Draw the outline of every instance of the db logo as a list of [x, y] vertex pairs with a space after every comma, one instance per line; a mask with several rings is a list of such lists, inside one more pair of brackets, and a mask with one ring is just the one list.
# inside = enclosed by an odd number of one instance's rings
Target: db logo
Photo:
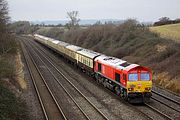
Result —
[[131, 84], [130, 87], [132, 88], [136, 87], [136, 85]]

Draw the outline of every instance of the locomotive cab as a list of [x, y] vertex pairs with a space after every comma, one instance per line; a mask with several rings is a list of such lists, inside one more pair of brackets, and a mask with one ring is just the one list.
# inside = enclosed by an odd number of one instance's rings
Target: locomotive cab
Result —
[[140, 101], [144, 102], [149, 101], [152, 94], [151, 95], [152, 85], [152, 74], [151, 70], [150, 70], [147, 68], [140, 66], [138, 66], [132, 69], [127, 72], [127, 92], [129, 100], [130, 101]]

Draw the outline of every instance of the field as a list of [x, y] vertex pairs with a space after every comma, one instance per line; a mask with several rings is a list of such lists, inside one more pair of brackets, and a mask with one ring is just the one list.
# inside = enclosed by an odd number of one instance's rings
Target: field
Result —
[[178, 24], [165, 25], [161, 26], [151, 27], [150, 28], [151, 31], [159, 33], [161, 37], [175, 40], [176, 42], [180, 42], [180, 23]]

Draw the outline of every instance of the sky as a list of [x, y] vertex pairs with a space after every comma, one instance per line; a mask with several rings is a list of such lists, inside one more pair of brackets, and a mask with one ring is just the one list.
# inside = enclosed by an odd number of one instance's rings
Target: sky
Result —
[[79, 11], [79, 18], [82, 19], [118, 19], [125, 20], [123, 19], [133, 18], [143, 22], [152, 21], [156, 21], [160, 18], [165, 16], [170, 18], [173, 19], [180, 18], [180, 0], [7, 0], [9, 5], [9, 11], [12, 21], [24, 20], [33, 21], [55, 20], [66, 20], [67, 18], [67, 12], [72, 11]]

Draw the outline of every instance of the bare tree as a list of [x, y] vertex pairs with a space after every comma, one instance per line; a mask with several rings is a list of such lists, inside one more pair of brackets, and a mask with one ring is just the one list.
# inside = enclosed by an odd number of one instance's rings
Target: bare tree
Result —
[[0, 58], [7, 53], [14, 51], [15, 51], [16, 44], [14, 38], [13, 39], [9, 33], [8, 27], [9, 19], [10, 19], [8, 15], [8, 5], [7, 0], [0, 0]]
[[161, 22], [165, 22], [170, 21], [170, 18], [166, 17], [161, 17], [163, 18], [159, 18], [160, 23]]
[[68, 29], [72, 29], [73, 28], [74, 29], [78, 27], [79, 25], [80, 18], [79, 20], [78, 15], [78, 11], [70, 11], [72, 12], [67, 12], [68, 17], [70, 20], [68, 24], [67, 25]]
[[0, 33], [5, 32], [6, 28], [7, 28], [7, 24], [9, 20], [8, 11], [8, 5], [6, 1], [4, 0], [0, 0]]
[[162, 17], [158, 19], [160, 20], [156, 22], [155, 21], [154, 26], [164, 25], [168, 24], [172, 24], [176, 22], [167, 17]]

